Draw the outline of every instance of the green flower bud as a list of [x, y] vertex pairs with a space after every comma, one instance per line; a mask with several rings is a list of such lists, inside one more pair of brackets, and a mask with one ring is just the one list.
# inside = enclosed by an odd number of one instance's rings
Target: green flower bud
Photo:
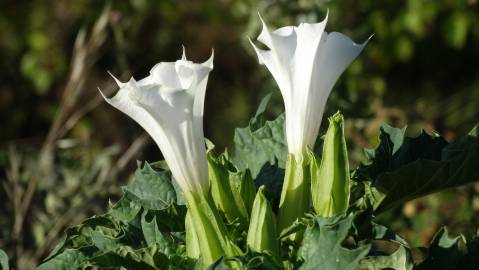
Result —
[[311, 172], [312, 198], [314, 210], [319, 216], [330, 217], [347, 210], [349, 202], [350, 192], [350, 177], [346, 142], [344, 136], [344, 121], [342, 113], [338, 112], [329, 118], [329, 127], [326, 134], [323, 147], [323, 153], [321, 162], [319, 168], [314, 154], [310, 151], [311, 163]]
[[277, 236], [275, 218], [268, 200], [267, 199], [264, 194], [264, 186], [261, 186], [257, 193], [253, 204], [253, 208], [251, 214], [251, 219], [247, 237], [247, 245], [254, 251], [259, 252], [263, 252], [267, 251], [277, 258], [279, 258], [279, 245]]
[[209, 173], [211, 184], [211, 193], [216, 206], [224, 213], [229, 223], [230, 222], [239, 222], [243, 228], [247, 228], [249, 221], [249, 212], [251, 211], [252, 203], [254, 198], [255, 190], [254, 182], [251, 175], [248, 170], [244, 171], [238, 171], [236, 167], [227, 160], [226, 156], [221, 155], [216, 159], [210, 150], [208, 153], [208, 161]]

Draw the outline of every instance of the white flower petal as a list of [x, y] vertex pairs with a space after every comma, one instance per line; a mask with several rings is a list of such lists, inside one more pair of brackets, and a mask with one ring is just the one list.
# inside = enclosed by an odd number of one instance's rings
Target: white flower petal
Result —
[[260, 16], [263, 28], [257, 39], [270, 49], [264, 50], [258, 48], [250, 41], [256, 52], [260, 62], [268, 68], [278, 85], [284, 100], [286, 116], [286, 133], [289, 152], [299, 156], [303, 155], [306, 147], [313, 147], [316, 139], [327, 99], [333, 86], [341, 74], [361, 51], [367, 42], [360, 45], [354, 43], [351, 39], [340, 33], [328, 33], [324, 31], [328, 18], [328, 14], [322, 22], [313, 24], [302, 23], [298, 26], [286, 26], [270, 32], [266, 24]]
[[115, 80], [115, 81], [118, 86], [121, 87], [125, 84], [123, 83], [118, 79], [109, 71], [106, 72]]
[[179, 60], [172, 63], [160, 63], [153, 68], [149, 76], [137, 82], [133, 78], [127, 83], [122, 84], [117, 94], [109, 99], [104, 97], [108, 103], [131, 117], [147, 131], [159, 147], [173, 175], [183, 191], [208, 190], [208, 176], [206, 154], [203, 132], [203, 106], [208, 74], [211, 68], [202, 64], [196, 64], [186, 60]]
[[152, 68], [150, 72], [150, 76], [144, 79], [146, 83], [147, 82], [153, 84], [157, 84], [165, 86], [169, 88], [180, 89], [182, 88], [181, 83], [179, 80], [178, 75], [176, 69], [176, 62], [162, 62], [157, 64]]

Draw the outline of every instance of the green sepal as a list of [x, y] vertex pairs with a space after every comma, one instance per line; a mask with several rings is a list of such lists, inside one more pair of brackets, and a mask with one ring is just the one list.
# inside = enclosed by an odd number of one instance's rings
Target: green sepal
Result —
[[279, 245], [275, 217], [269, 202], [264, 193], [264, 186], [261, 186], [258, 191], [255, 198], [251, 215], [251, 219], [248, 231], [247, 240], [247, 244], [252, 251], [259, 252], [270, 252], [274, 257], [279, 258]]
[[[281, 196], [279, 207], [279, 230], [281, 231], [289, 227], [298, 219], [302, 218], [310, 209], [310, 180], [309, 159], [308, 155], [303, 158], [297, 159], [294, 155], [290, 154], [287, 161], [284, 181]], [[292, 240], [300, 240], [300, 234], [294, 234], [289, 238]]]
[[242, 228], [247, 228], [249, 221], [249, 216], [254, 198], [255, 190], [254, 181], [249, 170], [239, 171], [228, 159], [226, 154], [223, 154], [216, 158], [210, 150], [207, 156], [208, 161], [209, 173], [211, 184], [211, 192], [214, 203], [225, 215], [229, 223], [239, 222]]
[[256, 188], [254, 180], [249, 169], [245, 169], [244, 171], [239, 171], [235, 169], [235, 171], [230, 171], [230, 184], [232, 188], [234, 198], [236, 203], [241, 209], [245, 209], [248, 217], [249, 217], [252, 209], [255, 196], [256, 192]]
[[191, 215], [188, 211], [185, 217], [185, 232], [186, 250], [187, 256], [192, 259], [198, 259], [200, 256], [200, 247], [196, 231], [195, 230], [193, 222]]
[[197, 237], [200, 251], [200, 255], [203, 269], [210, 265], [223, 256], [237, 256], [241, 254], [241, 250], [229, 239], [226, 228], [211, 198], [208, 194], [204, 194], [191, 192], [185, 192], [184, 195], [188, 208], [188, 212], [191, 216], [191, 220]]
[[324, 141], [322, 159], [319, 167], [313, 152], [309, 151], [309, 155], [311, 159], [311, 189], [313, 206], [315, 211], [319, 216], [326, 217], [330, 217], [346, 211], [348, 207], [350, 195], [350, 178], [347, 148], [344, 136], [344, 121], [342, 113], [338, 112], [329, 118], [329, 126]]

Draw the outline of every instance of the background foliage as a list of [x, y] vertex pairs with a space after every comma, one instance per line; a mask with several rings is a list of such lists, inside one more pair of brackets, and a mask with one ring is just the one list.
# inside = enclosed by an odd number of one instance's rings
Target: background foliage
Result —
[[[209, 56], [211, 48], [215, 48], [215, 69], [210, 78], [205, 107], [205, 134], [220, 150], [232, 142], [234, 127], [247, 125], [261, 98], [269, 92], [273, 92], [271, 104], [266, 113], [271, 119], [283, 110], [280, 94], [266, 68], [259, 66], [246, 37], [256, 37], [260, 28], [257, 9], [272, 26], [320, 21], [329, 9], [330, 15], [327, 30], [346, 33], [359, 43], [372, 34], [376, 34], [365, 50], [339, 80], [328, 103], [327, 115], [340, 108], [345, 114], [351, 157], [356, 165], [362, 158], [362, 148], [376, 146], [379, 127], [383, 121], [398, 127], [408, 124], [408, 133], [419, 134], [420, 129], [437, 130], [449, 141], [469, 131], [479, 118], [479, 71], [476, 64], [479, 58], [479, 3], [475, 0], [459, 0], [355, 1], [351, 0], [329, 1], [302, 0], [298, 1], [208, 0], [204, 1], [144, 0], [114, 1], [78, 1], [23, 0], [0, 2], [0, 161], [1, 171], [0, 248], [6, 251], [16, 269], [30, 269], [46, 256], [59, 240], [66, 225], [76, 224], [95, 213], [103, 213], [109, 199], [117, 201], [121, 187], [133, 172], [136, 160], [158, 161], [162, 157], [156, 147], [134, 122], [101, 101], [96, 87], [112, 92], [115, 88], [107, 70], [124, 80], [144, 77], [155, 62], [179, 59], [182, 43], [186, 46], [188, 58], [202, 62]], [[434, 195], [407, 203], [380, 215], [377, 222], [385, 224], [416, 245], [426, 245], [441, 225], [448, 225], [452, 235], [460, 231], [471, 237], [479, 226], [479, 186], [475, 185]]]

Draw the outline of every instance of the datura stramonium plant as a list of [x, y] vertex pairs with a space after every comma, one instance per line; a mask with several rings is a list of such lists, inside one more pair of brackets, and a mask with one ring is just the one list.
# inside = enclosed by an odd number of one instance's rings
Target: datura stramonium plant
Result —
[[[198, 238], [189, 237], [190, 241], [199, 245], [200, 253], [204, 265], [209, 265], [222, 256], [232, 256], [237, 255], [237, 249], [228, 238], [225, 227], [216, 210], [209, 195], [208, 165], [206, 157], [206, 150], [203, 132], [203, 117], [205, 93], [209, 73], [213, 68], [213, 53], [207, 62], [198, 64], [187, 60], [183, 50], [183, 58], [174, 62], [162, 62], [154, 66], [147, 77], [138, 81], [132, 78], [125, 84], [114, 78], [120, 88], [116, 95], [111, 98], [104, 97], [107, 102], [132, 118], [149, 133], [160, 149], [172, 174], [183, 192], [186, 200], [191, 222], [187, 226]], [[191, 255], [197, 258], [197, 253]]]
[[251, 42], [258, 56], [260, 63], [266, 65], [278, 85], [284, 101], [286, 122], [286, 136], [289, 153], [280, 203], [279, 218], [279, 230], [285, 229], [309, 210], [310, 202], [310, 183], [308, 149], [312, 149], [317, 138], [322, 117], [327, 99], [338, 78], [347, 67], [359, 54], [368, 41], [357, 45], [349, 37], [337, 32], [326, 33], [325, 28], [328, 16], [322, 22], [313, 24], [302, 23], [298, 26], [287, 26], [271, 32], [261, 18], [263, 28], [257, 40], [269, 48], [268, 50], [259, 49]]

